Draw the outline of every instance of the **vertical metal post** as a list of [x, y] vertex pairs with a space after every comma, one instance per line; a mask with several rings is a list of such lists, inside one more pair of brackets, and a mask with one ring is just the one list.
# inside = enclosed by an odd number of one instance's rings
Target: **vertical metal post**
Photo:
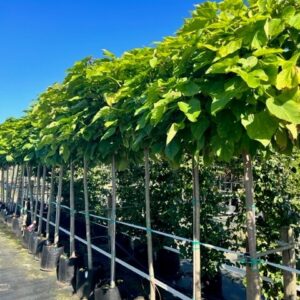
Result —
[[56, 217], [55, 226], [54, 245], [57, 246], [58, 246], [59, 238], [59, 232], [60, 218], [61, 206], [62, 188], [63, 171], [63, 167], [64, 166], [60, 165], [59, 179], [58, 188], [57, 198], [56, 205]]

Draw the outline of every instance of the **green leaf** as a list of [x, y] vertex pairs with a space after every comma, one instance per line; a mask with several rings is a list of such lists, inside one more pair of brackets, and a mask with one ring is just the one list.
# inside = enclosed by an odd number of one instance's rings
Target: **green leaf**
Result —
[[298, 30], [300, 30], [300, 13], [297, 14], [291, 18], [289, 19], [288, 24], [293, 27], [297, 29]]
[[267, 20], [267, 21], [264, 28], [267, 36], [272, 37], [279, 35], [285, 28], [284, 24], [281, 19], [274, 18], [274, 19]]
[[236, 73], [245, 81], [250, 88], [256, 88], [260, 86], [261, 84], [261, 80], [266, 81], [268, 80], [268, 76], [267, 75], [262, 69], [256, 70], [253, 71], [248, 73], [240, 69], [236, 68], [234, 70], [235, 74]]
[[106, 106], [102, 108], [95, 114], [95, 115], [92, 120], [91, 124], [95, 123], [97, 120], [103, 117], [108, 115], [111, 110], [110, 107]]
[[293, 140], [297, 140], [298, 136], [298, 132], [297, 125], [295, 124], [287, 124], [286, 127], [289, 131]]
[[300, 124], [300, 101], [298, 100], [290, 99], [286, 101], [282, 101], [284, 100], [283, 94], [282, 96], [275, 99], [273, 98], [269, 98], [266, 102], [267, 107], [270, 113], [277, 117], [279, 119], [295, 124]]
[[297, 86], [300, 82], [300, 70], [297, 66], [293, 65], [290, 66], [286, 68], [282, 68], [284, 69], [278, 74], [276, 84], [276, 88], [280, 90], [287, 88], [290, 89]]
[[286, 130], [284, 130], [281, 128], [278, 129], [276, 133], [275, 138], [276, 143], [280, 148], [282, 150], [286, 148], [288, 143], [288, 139]]
[[105, 140], [112, 136], [116, 131], [116, 127], [110, 127], [105, 133], [102, 137], [101, 140]]
[[217, 112], [222, 110], [231, 100], [229, 97], [224, 97], [220, 99], [214, 97], [211, 105], [211, 113], [212, 115], [216, 115]]
[[173, 139], [176, 135], [178, 131], [184, 128], [185, 126], [183, 122], [179, 123], [173, 123], [169, 129], [167, 135], [167, 139], [166, 144], [168, 145]]
[[59, 154], [64, 158], [62, 159], [66, 162], [68, 162], [70, 156], [70, 152], [69, 147], [65, 144], [61, 145], [61, 146], [59, 150]]
[[198, 85], [192, 81], [188, 80], [178, 86], [178, 90], [182, 92], [183, 95], [188, 97], [193, 96], [199, 93], [200, 89], [199, 85]]
[[194, 98], [187, 102], [178, 102], [178, 106], [179, 108], [186, 116], [191, 122], [196, 122], [199, 115], [200, 115], [201, 111], [200, 102], [198, 99]]
[[117, 57], [111, 52], [105, 49], [102, 49], [103, 55], [107, 57], [113, 59]]
[[12, 155], [6, 155], [6, 161], [8, 162], [12, 162], [14, 159]]
[[175, 140], [177, 139], [173, 139], [172, 142], [171, 142], [166, 146], [165, 151], [166, 156], [171, 160], [174, 160], [175, 156], [179, 153], [180, 149], [180, 144]]
[[232, 41], [227, 44], [228, 45], [222, 46], [221, 46], [218, 52], [218, 53], [220, 57], [224, 57], [228, 56], [228, 55], [233, 53], [240, 49], [242, 46], [242, 39], [239, 39]]
[[246, 118], [242, 119], [242, 124], [246, 130], [248, 135], [250, 138], [258, 141], [264, 145], [266, 147], [270, 142], [272, 138], [278, 127], [278, 121], [267, 112], [263, 111], [256, 114], [252, 114], [250, 115]]
[[209, 122], [207, 118], [202, 117], [195, 123], [191, 124], [191, 131], [192, 135], [195, 140], [200, 140], [208, 127], [209, 127]]
[[259, 49], [253, 52], [253, 55], [257, 57], [262, 56], [275, 54], [279, 53], [283, 53], [284, 51], [284, 50], [280, 48], [276, 49], [278, 48], [263, 48]]
[[232, 58], [228, 58], [221, 60], [220, 60], [213, 64], [207, 69], [206, 74], [219, 74], [226, 73], [224, 74], [231, 72], [231, 68], [237, 64], [239, 60], [239, 58], [240, 57], [236, 56]]
[[284, 20], [288, 20], [294, 16], [296, 11], [295, 8], [296, 7], [291, 6], [287, 6], [286, 8], [285, 6], [282, 12], [282, 17]]
[[155, 68], [158, 62], [158, 61], [157, 57], [153, 57], [149, 62], [150, 66], [152, 67], [150, 68]]

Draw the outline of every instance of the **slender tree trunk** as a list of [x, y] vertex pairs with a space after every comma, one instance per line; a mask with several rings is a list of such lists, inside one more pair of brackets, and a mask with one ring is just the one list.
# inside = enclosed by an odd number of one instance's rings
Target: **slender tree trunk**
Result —
[[13, 193], [14, 185], [14, 179], [16, 166], [14, 164], [12, 167], [12, 174], [10, 184], [9, 194], [9, 198], [10, 198], [12, 202], [14, 202], [14, 198], [12, 197]]
[[92, 253], [91, 242], [90, 223], [89, 208], [88, 189], [87, 176], [88, 168], [88, 164], [87, 159], [88, 158], [84, 157], [84, 179], [84, 191], [85, 211], [86, 231], [86, 232], [88, 261], [88, 269], [91, 270], [92, 270], [93, 266]]
[[111, 237], [110, 239], [111, 243], [110, 247], [111, 251], [111, 270], [110, 287], [113, 288], [115, 287], [115, 269], [116, 249], [116, 199], [116, 171], [115, 156], [113, 156], [112, 159], [112, 195], [111, 216]]
[[21, 165], [21, 174], [19, 180], [19, 186], [18, 191], [17, 200], [14, 213], [17, 214], [18, 206], [20, 205], [21, 214], [22, 214], [23, 202], [22, 204], [23, 198], [23, 194], [24, 188], [23, 190], [24, 180], [24, 165]]
[[75, 257], [75, 209], [74, 190], [74, 165], [72, 161], [71, 160], [70, 167], [70, 257]]
[[37, 217], [38, 208], [38, 204], [40, 195], [40, 165], [38, 165], [37, 171], [37, 175], [36, 192], [35, 203], [34, 216], [33, 221], [36, 221]]
[[33, 202], [33, 190], [31, 178], [32, 176], [32, 167], [28, 165], [27, 164], [27, 169], [28, 183], [28, 187], [27, 187], [29, 195], [30, 203], [30, 210], [31, 222], [32, 224], [33, 211], [34, 207]]
[[193, 299], [197, 300], [201, 300], [201, 260], [200, 237], [200, 200], [199, 177], [199, 171], [198, 162], [193, 157], [192, 165], [193, 171], [193, 197], [194, 195], [193, 203], [193, 213], [194, 217], [193, 218], [194, 222], [193, 229]]
[[14, 202], [18, 201], [15, 199], [16, 190], [17, 190], [18, 181], [19, 165], [17, 165], [16, 168], [16, 175], [14, 179], [14, 186], [12, 196], [13, 202]]
[[6, 203], [7, 203], [11, 202], [9, 200], [9, 166], [7, 167], [6, 178]]
[[44, 206], [45, 195], [46, 179], [46, 167], [44, 164], [43, 168], [43, 172], [42, 179], [43, 177], [42, 188], [41, 199], [40, 208], [40, 212], [38, 228], [38, 235], [41, 235], [42, 231], [43, 218]]
[[1, 198], [2, 198], [1, 200], [4, 204], [5, 200], [5, 180], [4, 176], [5, 178], [4, 173], [5, 175], [4, 170], [4, 169], [2, 166], [1, 173]]
[[152, 242], [151, 221], [151, 216], [150, 195], [150, 177], [149, 156], [149, 150], [145, 148], [144, 152], [145, 166], [145, 187], [146, 217], [147, 239], [148, 266], [150, 279], [150, 300], [155, 300], [156, 297], [155, 292], [156, 287], [155, 284], [154, 270], [153, 263], [153, 249]]
[[53, 166], [51, 172], [50, 190], [48, 201], [48, 210], [47, 215], [46, 232], [46, 239], [49, 240], [50, 228], [49, 226], [50, 222], [51, 211], [52, 205], [54, 201], [54, 177], [55, 169]]
[[254, 198], [253, 185], [253, 175], [251, 157], [248, 153], [243, 153], [244, 169], [244, 182], [246, 197], [246, 220], [247, 224], [248, 246], [248, 250], [250, 257], [251, 262], [247, 265], [246, 269], [247, 289], [247, 300], [261, 300], [260, 291], [260, 285], [259, 272], [257, 263], [256, 240], [256, 233], [255, 210]]
[[61, 206], [62, 188], [63, 171], [63, 167], [61, 164], [60, 168], [59, 177], [58, 189], [56, 205], [56, 219], [55, 226], [54, 245], [57, 246], [58, 246], [59, 238], [59, 234], [60, 218]]

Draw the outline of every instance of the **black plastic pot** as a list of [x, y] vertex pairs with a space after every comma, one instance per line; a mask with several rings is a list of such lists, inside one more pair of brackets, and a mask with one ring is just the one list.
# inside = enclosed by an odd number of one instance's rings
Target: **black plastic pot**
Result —
[[93, 276], [91, 271], [90, 273], [87, 269], [81, 268], [76, 271], [76, 292], [77, 296], [81, 299], [85, 297], [88, 299], [89, 298], [92, 291], [92, 278]]
[[12, 215], [7, 215], [5, 218], [5, 220], [8, 226], [11, 227], [12, 225], [12, 219], [13, 219]]
[[30, 242], [28, 248], [28, 252], [34, 255], [37, 260], [40, 258], [44, 244], [45, 244], [46, 240], [43, 236], [37, 236], [37, 234], [34, 234], [30, 240]]
[[15, 233], [19, 228], [20, 230], [20, 225], [19, 218], [14, 217], [12, 220], [12, 229]]
[[56, 269], [60, 257], [64, 250], [64, 247], [58, 247], [51, 245], [44, 245], [42, 250], [41, 259], [41, 270], [46, 271], [51, 271]]
[[6, 213], [5, 210], [1, 210], [0, 215], [0, 220], [4, 222], [5, 220]]
[[121, 300], [121, 296], [119, 290], [117, 286], [111, 289], [109, 285], [105, 285], [94, 289], [94, 299], [97, 300]]
[[75, 283], [76, 267], [77, 263], [77, 259], [76, 257], [72, 258], [68, 258], [65, 256], [60, 256], [57, 272], [57, 278], [59, 282], [66, 284], [74, 285]]
[[37, 232], [32, 232], [30, 235], [28, 243], [28, 253], [33, 254], [35, 253], [33, 252], [35, 248], [36, 240], [38, 236]]
[[23, 241], [23, 246], [26, 248], [28, 248], [29, 240], [32, 233], [33, 232], [29, 232], [26, 228], [24, 231], [23, 239], [22, 243]]

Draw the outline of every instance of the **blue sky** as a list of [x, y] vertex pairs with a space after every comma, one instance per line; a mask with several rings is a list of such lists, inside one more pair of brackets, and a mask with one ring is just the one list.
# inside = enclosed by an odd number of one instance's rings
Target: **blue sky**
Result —
[[132, 48], [152, 45], [152, 42], [161, 40], [164, 36], [173, 34], [183, 23], [184, 18], [189, 17], [191, 12], [198, 0], [119, 0], [112, 1], [92, 0], [1, 0], [0, 6], [0, 122], [11, 116], [18, 117], [42, 91], [54, 82], [62, 80], [66, 69], [76, 61], [90, 55], [97, 57], [101, 56], [101, 49], [105, 48], [119, 55], [124, 51]]

